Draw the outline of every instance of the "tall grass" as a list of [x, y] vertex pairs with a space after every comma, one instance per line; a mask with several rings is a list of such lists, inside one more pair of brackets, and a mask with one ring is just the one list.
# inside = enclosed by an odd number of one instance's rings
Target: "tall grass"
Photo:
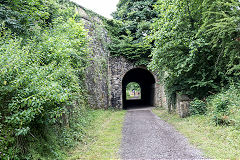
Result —
[[222, 92], [212, 96], [207, 99], [208, 109], [208, 113], [212, 118], [216, 124], [217, 125], [228, 125], [235, 126], [239, 128], [240, 128], [240, 83], [232, 85], [227, 90], [223, 91]]

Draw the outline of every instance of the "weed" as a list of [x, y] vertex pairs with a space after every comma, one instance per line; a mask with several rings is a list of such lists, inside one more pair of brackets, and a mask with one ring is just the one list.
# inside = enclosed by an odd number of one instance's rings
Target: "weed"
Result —
[[203, 151], [207, 158], [226, 159], [238, 159], [240, 156], [240, 131], [236, 127], [230, 126], [216, 126], [212, 119], [211, 115], [197, 115], [182, 119], [178, 115], [174, 114], [169, 114], [166, 110], [157, 108], [153, 111], [162, 119], [168, 122], [174, 126], [177, 130], [187, 137], [192, 144]]
[[78, 145], [78, 146], [74, 151], [70, 152], [69, 160], [82, 159], [117, 159], [119, 158], [118, 153], [120, 145], [122, 133], [121, 132], [125, 111], [104, 111], [98, 110], [98, 115], [99, 115], [88, 129], [87, 133], [88, 133], [84, 139], [84, 141]]

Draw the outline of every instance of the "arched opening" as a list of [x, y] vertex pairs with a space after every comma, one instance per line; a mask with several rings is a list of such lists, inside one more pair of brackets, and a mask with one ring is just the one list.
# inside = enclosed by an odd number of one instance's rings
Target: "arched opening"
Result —
[[127, 84], [126, 89], [126, 100], [140, 100], [141, 98], [141, 88], [139, 84], [135, 82], [131, 82]]
[[[145, 69], [141, 68], [134, 68], [136, 69], [131, 69], [131, 70], [127, 72], [123, 78], [122, 83], [122, 93], [123, 105], [123, 109], [127, 109], [131, 107], [139, 107], [152, 106], [154, 105], [154, 101], [155, 83], [155, 79], [151, 72]], [[127, 99], [127, 87], [132, 81], [132, 83], [134, 82], [138, 84], [141, 89], [141, 98], [135, 99]]]

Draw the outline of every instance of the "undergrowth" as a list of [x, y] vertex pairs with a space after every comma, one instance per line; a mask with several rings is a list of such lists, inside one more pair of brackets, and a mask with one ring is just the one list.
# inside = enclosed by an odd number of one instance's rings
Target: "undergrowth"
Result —
[[[97, 119], [102, 116], [106, 112], [103, 110], [96, 110], [84, 108], [80, 109], [81, 108], [74, 108], [71, 113], [71, 117], [69, 120], [68, 125], [64, 126], [60, 123], [53, 125], [45, 126], [47, 125], [39, 125], [34, 127], [36, 128], [31, 130], [35, 131], [31, 133], [31, 135], [23, 137], [20, 140], [26, 144], [21, 146], [21, 156], [16, 155], [9, 159], [27, 159], [36, 160], [40, 159], [44, 160], [59, 159], [66, 159], [69, 150], [76, 146], [80, 143], [85, 143], [87, 138], [89, 137], [89, 128], [95, 124]], [[0, 142], [0, 148], [3, 148], [5, 144]], [[8, 159], [8, 157], [3, 157], [3, 159]], [[25, 153], [22, 152], [25, 149]], [[11, 150], [14, 151], [14, 149]]]
[[168, 112], [162, 108], [155, 109], [154, 112], [163, 119], [172, 124], [182, 133], [189, 138], [190, 142], [204, 151], [205, 155], [211, 158], [232, 159], [239, 159], [240, 157], [240, 118], [240, 84], [232, 84], [230, 87], [217, 94], [213, 95], [209, 97], [204, 101], [196, 99], [190, 103], [190, 112], [192, 116], [182, 119], [176, 114], [168, 114]]
[[[84, 134], [85, 123], [80, 120], [88, 121], [86, 118], [90, 116], [85, 108], [88, 106], [86, 98], [87, 94], [85, 84], [85, 70], [88, 65], [89, 57], [89, 53], [86, 48], [88, 42], [87, 37], [87, 32], [84, 28], [83, 24], [79, 19], [79, 15], [75, 15], [74, 9], [74, 5], [67, 0], [62, 1], [58, 0], [25, 0], [24, 3], [18, 0], [4, 1], [0, 4], [0, 113], [0, 159], [60, 159], [64, 153], [61, 148], [67, 148], [72, 146], [76, 140], [82, 139], [79, 135]], [[76, 125], [82, 126], [81, 131]]]
[[208, 107], [208, 112], [212, 118], [216, 125], [229, 125], [234, 126], [240, 129], [240, 85], [239, 83], [230, 86], [229, 89], [225, 90], [224, 90], [220, 93], [212, 96], [208, 98], [208, 103], [207, 101]]
[[199, 115], [191, 116], [187, 118], [181, 118], [176, 114], [169, 114], [168, 111], [162, 108], [158, 108], [153, 111], [162, 119], [168, 122], [174, 126], [177, 130], [187, 137], [191, 144], [202, 150], [206, 158], [223, 159], [239, 159], [240, 155], [240, 130], [233, 126], [225, 126], [217, 125], [212, 121], [212, 117], [209, 115]]
[[122, 136], [122, 128], [125, 112], [126, 111], [96, 110], [96, 115], [97, 115], [95, 119], [87, 129], [87, 133], [83, 139], [84, 141], [80, 142], [76, 149], [69, 152], [69, 156], [67, 159], [71, 160], [82, 159], [118, 159], [120, 158], [118, 153]]

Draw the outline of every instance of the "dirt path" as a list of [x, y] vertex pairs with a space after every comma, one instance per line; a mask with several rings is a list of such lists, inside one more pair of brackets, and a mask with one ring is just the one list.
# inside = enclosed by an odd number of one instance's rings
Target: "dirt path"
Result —
[[123, 137], [121, 147], [121, 158], [124, 159], [202, 159], [203, 157], [200, 151], [196, 149], [190, 145], [185, 137], [179, 133], [170, 125], [152, 113], [150, 109], [143, 109], [139, 110], [135, 109], [133, 110], [129, 110], [126, 115], [123, 129], [122, 134], [123, 132]]

